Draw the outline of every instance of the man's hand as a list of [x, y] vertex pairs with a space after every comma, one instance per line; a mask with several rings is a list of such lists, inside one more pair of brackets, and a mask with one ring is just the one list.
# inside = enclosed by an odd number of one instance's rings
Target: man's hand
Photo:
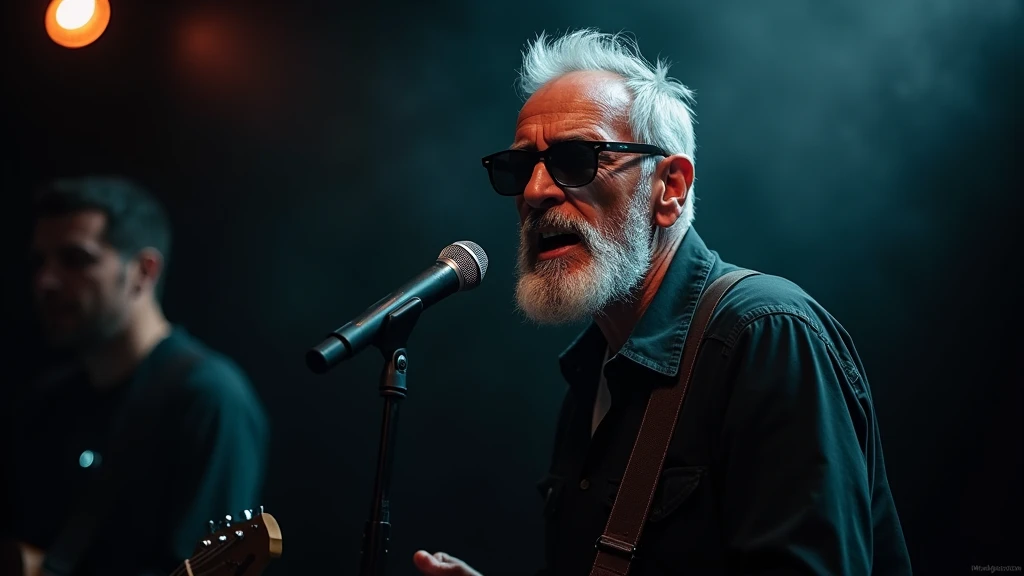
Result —
[[426, 576], [483, 576], [473, 569], [464, 562], [443, 552], [438, 552], [432, 555], [425, 551], [421, 550], [414, 554], [413, 563], [420, 572]]

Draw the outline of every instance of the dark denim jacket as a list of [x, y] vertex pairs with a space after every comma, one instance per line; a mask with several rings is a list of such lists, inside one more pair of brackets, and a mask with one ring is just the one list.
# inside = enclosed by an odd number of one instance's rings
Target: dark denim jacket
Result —
[[[880, 438], [866, 374], [849, 335], [833, 317], [799, 287], [780, 277], [760, 275], [743, 280], [724, 298], [709, 327], [631, 572], [633, 576], [664, 574], [911, 574], [911, 567], [898, 516], [886, 478]], [[620, 352], [604, 368], [613, 404], [591, 440], [592, 410], [606, 341], [593, 324], [560, 356], [561, 370], [570, 386], [560, 414], [550, 473], [539, 485], [546, 522], [546, 574], [562, 576], [588, 575], [595, 553], [595, 542], [603, 530], [652, 388], [675, 384], [684, 341], [700, 293], [714, 278], [737, 268], [722, 261], [691, 228], [677, 252], [658, 293]]]

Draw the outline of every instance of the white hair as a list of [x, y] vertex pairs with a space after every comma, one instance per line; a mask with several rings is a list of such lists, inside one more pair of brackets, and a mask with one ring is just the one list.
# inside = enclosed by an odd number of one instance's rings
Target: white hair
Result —
[[[523, 53], [523, 63], [519, 78], [519, 90], [526, 99], [548, 82], [568, 73], [576, 71], [603, 71], [617, 74], [622, 77], [633, 98], [628, 121], [637, 142], [659, 146], [670, 154], [682, 153], [695, 160], [694, 114], [691, 105], [694, 101], [694, 92], [677, 80], [667, 76], [670, 64], [660, 59], [653, 65], [642, 56], [634, 40], [622, 34], [603, 33], [593, 29], [586, 28], [571, 32], [557, 38], [550, 38], [542, 31]], [[694, 191], [692, 186], [686, 199], [681, 216], [674, 227], [685, 231], [694, 220]], [[644, 161], [642, 175], [649, 178], [657, 161], [650, 157]]]

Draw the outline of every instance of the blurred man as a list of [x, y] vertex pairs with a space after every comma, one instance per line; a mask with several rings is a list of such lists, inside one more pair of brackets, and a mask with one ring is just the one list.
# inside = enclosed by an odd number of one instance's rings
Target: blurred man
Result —
[[119, 177], [90, 177], [52, 181], [35, 201], [32, 255], [34, 266], [33, 291], [43, 333], [55, 350], [74, 359], [68, 367], [53, 371], [35, 388], [18, 421], [12, 480], [15, 529], [27, 574], [103, 574], [109, 576], [167, 575], [191, 555], [209, 520], [258, 506], [266, 464], [267, 422], [261, 405], [244, 373], [233, 363], [166, 319], [159, 300], [171, 244], [171, 229], [162, 207], [137, 184]]
[[[723, 261], [693, 230], [694, 137], [688, 88], [668, 77], [666, 64], [648, 65], [634, 45], [617, 37], [582, 30], [551, 41], [543, 35], [525, 52], [520, 86], [529, 97], [519, 114], [511, 149], [484, 158], [494, 190], [515, 200], [521, 222], [517, 301], [524, 314], [537, 322], [553, 324], [592, 318], [592, 323], [559, 358], [568, 387], [558, 426], [549, 475], [541, 485], [546, 525], [546, 574], [564, 576], [588, 575], [652, 389], [677, 383], [683, 344], [699, 295], [712, 281], [737, 267]], [[852, 341], [839, 322], [795, 284], [775, 276], [759, 275], [747, 278], [726, 295], [708, 329], [630, 574], [910, 574], [910, 565], [898, 516], [889, 488], [866, 373]], [[422, 573], [432, 575], [478, 574], [463, 562], [446, 554], [420, 551], [412, 559]]]

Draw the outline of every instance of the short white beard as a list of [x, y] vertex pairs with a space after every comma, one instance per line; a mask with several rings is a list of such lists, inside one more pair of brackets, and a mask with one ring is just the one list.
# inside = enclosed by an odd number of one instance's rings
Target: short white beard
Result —
[[[520, 228], [516, 298], [519, 310], [529, 319], [539, 324], [564, 324], [578, 322], [601, 313], [609, 304], [619, 301], [630, 301], [648, 272], [652, 258], [652, 243], [653, 233], [649, 207], [650, 170], [642, 170], [641, 178], [620, 222], [612, 222], [602, 231], [581, 220], [567, 218], [563, 213], [549, 210], [538, 217], [531, 213]], [[531, 251], [531, 238], [543, 225], [569, 229], [578, 234], [589, 257], [583, 262], [572, 262], [573, 255], [537, 262]]]

